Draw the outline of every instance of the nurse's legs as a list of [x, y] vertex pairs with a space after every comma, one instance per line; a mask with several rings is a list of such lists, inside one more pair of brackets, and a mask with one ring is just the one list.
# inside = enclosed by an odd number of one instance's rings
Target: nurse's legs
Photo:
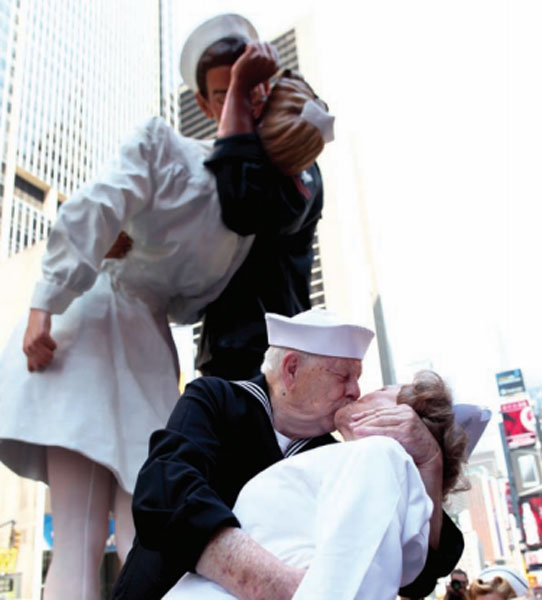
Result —
[[64, 600], [68, 599], [89, 600], [100, 600], [99, 568], [103, 557], [108, 528], [108, 520], [111, 503], [111, 492], [114, 479], [110, 471], [78, 453], [57, 447], [48, 447], [47, 452], [47, 461], [53, 521], [54, 539], [53, 557], [47, 576], [43, 600]]
[[114, 504], [113, 509], [115, 520], [115, 540], [117, 555], [123, 565], [132, 546], [135, 535], [135, 529], [131, 509], [132, 497], [116, 483], [114, 495]]

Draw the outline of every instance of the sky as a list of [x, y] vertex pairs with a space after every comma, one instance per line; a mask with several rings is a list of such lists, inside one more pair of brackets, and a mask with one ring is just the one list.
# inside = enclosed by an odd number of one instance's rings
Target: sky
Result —
[[[368, 214], [368, 227], [392, 351], [398, 378], [408, 378], [417, 366], [431, 365], [451, 382], [458, 400], [498, 407], [495, 372], [521, 367], [528, 387], [542, 386], [542, 339], [540, 255], [542, 219], [542, 81], [539, 76], [542, 57], [542, 7], [537, 0], [361, 0], [356, 3], [310, 1], [259, 3], [240, 1], [179, 4], [177, 35], [180, 43], [193, 26], [216, 12], [239, 12], [251, 18], [263, 37], [272, 37], [290, 28], [297, 18], [312, 15], [320, 25], [324, 50], [317, 58], [324, 83], [325, 98], [337, 118], [337, 148], [344, 152], [346, 138], [357, 134], [356, 159], [345, 157], [356, 172]], [[326, 155], [321, 162], [325, 177]]]

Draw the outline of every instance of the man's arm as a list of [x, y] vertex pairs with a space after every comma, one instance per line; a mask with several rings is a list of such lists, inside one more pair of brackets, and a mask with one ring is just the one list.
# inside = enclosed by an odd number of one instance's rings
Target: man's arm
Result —
[[205, 577], [219, 584], [240, 600], [290, 600], [294, 594], [305, 573], [305, 569], [299, 569], [285, 564], [254, 541], [239, 528], [224, 528], [217, 533], [207, 545], [196, 566], [196, 572]]
[[[232, 66], [230, 84], [227, 91], [221, 116], [217, 137], [219, 138], [230, 135], [253, 132], [255, 128], [254, 120], [258, 115], [253, 112], [261, 110], [266, 99], [265, 96], [269, 89], [268, 81], [277, 71], [279, 62], [277, 53], [274, 47], [266, 42], [256, 42], [247, 45], [245, 51]], [[260, 95], [257, 101], [252, 95]]]
[[[292, 589], [296, 589], [302, 574], [284, 565], [245, 535], [239, 528], [239, 523], [227, 502], [216, 491], [214, 482], [225, 476], [220, 470], [220, 460], [231, 455], [231, 460], [238, 461], [228, 440], [239, 438], [239, 431], [232, 431], [232, 426], [239, 426], [238, 418], [231, 419], [231, 407], [240, 400], [233, 396], [231, 383], [216, 379], [200, 379], [190, 384], [174, 410], [165, 430], [156, 431], [151, 438], [151, 449], [149, 457], [140, 471], [134, 495], [133, 510], [136, 528], [140, 542], [147, 549], [158, 551], [168, 558], [168, 564], [173, 565], [178, 579], [186, 570], [195, 570], [231, 590], [239, 597], [248, 600], [287, 598]], [[259, 468], [249, 467], [257, 472], [281, 456], [274, 440], [271, 425], [265, 420], [276, 456], [266, 451], [267, 463]], [[254, 450], [248, 462], [260, 464], [263, 453]], [[258, 429], [258, 423], [251, 417], [249, 423]], [[268, 419], [262, 408], [262, 419]]]
[[284, 176], [269, 160], [257, 135], [253, 134], [234, 135], [217, 140], [213, 154], [206, 164], [213, 172], [216, 178], [223, 219], [226, 226], [241, 235], [257, 234], [290, 235], [309, 225], [314, 228], [321, 215], [322, 205], [322, 182], [319, 170], [316, 165], [307, 170], [304, 182], [300, 176]]
[[216, 385], [201, 379], [188, 385], [183, 395], [172, 412], [165, 429], [154, 432], [151, 437], [149, 456], [140, 470], [133, 497], [133, 514], [138, 537], [145, 548], [176, 556], [180, 576], [187, 570], [193, 570], [201, 553], [216, 531], [223, 527], [238, 527], [239, 523], [231, 509], [213, 488], [211, 481], [216, 478], [216, 465], [223, 447], [221, 432], [222, 408], [227, 400], [226, 381]]
[[223, 219], [228, 227], [241, 235], [271, 232], [285, 234], [295, 233], [304, 223], [304, 218], [319, 195], [321, 208], [321, 179], [317, 167], [313, 168], [306, 183], [302, 183], [299, 177], [286, 177], [271, 164], [255, 132], [255, 120], [263, 108], [269, 88], [269, 78], [278, 70], [278, 56], [274, 46], [265, 42], [249, 43], [244, 52], [232, 66], [231, 77], [220, 119], [215, 152], [206, 164], [216, 176]]

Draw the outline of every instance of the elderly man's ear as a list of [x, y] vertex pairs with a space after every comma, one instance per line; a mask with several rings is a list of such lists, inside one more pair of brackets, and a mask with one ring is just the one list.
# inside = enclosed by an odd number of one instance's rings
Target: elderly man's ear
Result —
[[281, 364], [281, 373], [282, 381], [286, 389], [290, 390], [295, 383], [297, 378], [301, 362], [301, 358], [298, 352], [294, 351], [289, 351], [283, 358]]

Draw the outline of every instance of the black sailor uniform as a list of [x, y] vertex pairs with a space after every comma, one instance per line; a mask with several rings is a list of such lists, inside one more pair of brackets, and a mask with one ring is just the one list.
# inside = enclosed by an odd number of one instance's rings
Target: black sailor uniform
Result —
[[314, 164], [298, 176], [285, 176], [270, 162], [256, 134], [240, 134], [218, 139], [215, 143], [215, 151], [206, 164], [215, 174], [224, 223], [232, 230], [241, 235], [257, 234], [248, 256], [220, 296], [205, 309], [196, 365], [204, 375], [211, 375], [230, 379], [246, 379], [258, 375], [264, 352], [268, 346], [264, 316], [267, 311], [292, 316], [311, 308], [310, 289], [314, 234], [322, 212], [323, 202], [322, 180], [318, 166]]
[[[240, 526], [231, 509], [241, 488], [249, 479], [284, 456], [279, 447], [271, 419], [271, 409], [265, 377], [259, 376], [248, 382], [231, 382], [211, 377], [201, 378], [189, 384], [174, 410], [165, 429], [156, 431], [151, 437], [149, 457], [140, 472], [134, 495], [133, 507], [137, 538], [116, 584], [113, 595], [114, 600], [156, 600], [162, 597], [187, 570], [193, 570], [201, 553], [214, 533], [224, 526]], [[425, 568], [417, 580], [401, 592], [412, 597], [426, 596], [434, 587], [436, 578], [446, 574], [454, 567], [462, 552], [463, 542], [461, 534], [445, 514], [439, 552], [430, 551]], [[327, 434], [320, 437], [292, 442], [286, 451], [287, 455], [335, 442], [331, 435]]]

